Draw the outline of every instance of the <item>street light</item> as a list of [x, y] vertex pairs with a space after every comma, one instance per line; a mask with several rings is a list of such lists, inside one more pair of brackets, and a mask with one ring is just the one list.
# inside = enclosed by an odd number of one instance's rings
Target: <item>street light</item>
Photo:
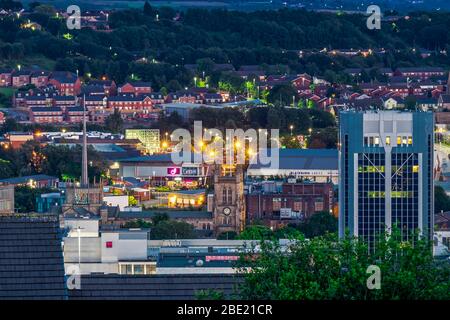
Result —
[[312, 132], [312, 128], [309, 128], [308, 130], [309, 134], [310, 136]]
[[294, 126], [293, 125], [289, 125], [291, 126], [289, 127], [291, 132], [291, 135], [293, 135], [293, 130]]
[[194, 77], [194, 87], [197, 87], [196, 81], [197, 83], [197, 77]]

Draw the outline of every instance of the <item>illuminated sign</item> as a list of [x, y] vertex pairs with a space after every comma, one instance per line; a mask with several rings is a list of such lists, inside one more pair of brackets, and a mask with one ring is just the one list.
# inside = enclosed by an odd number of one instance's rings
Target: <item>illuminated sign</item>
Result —
[[182, 174], [188, 176], [197, 176], [198, 174], [198, 168], [196, 167], [183, 167], [182, 170]]
[[171, 176], [173, 176], [180, 175], [181, 171], [179, 167], [171, 167], [167, 168], [167, 174]]
[[206, 262], [215, 261], [237, 261], [239, 258], [239, 256], [229, 256], [221, 255], [219, 256], [206, 256], [205, 258]]

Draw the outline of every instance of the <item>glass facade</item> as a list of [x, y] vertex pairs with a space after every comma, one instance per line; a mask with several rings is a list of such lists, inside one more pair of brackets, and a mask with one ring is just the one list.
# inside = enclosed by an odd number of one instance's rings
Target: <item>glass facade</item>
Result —
[[392, 225], [395, 225], [402, 230], [402, 233], [405, 240], [409, 239], [410, 233], [418, 229], [419, 225], [418, 221], [419, 217], [419, 171], [418, 154], [414, 153], [399, 153], [392, 153], [391, 166], [392, 170], [391, 175], [391, 187]]
[[370, 243], [373, 243], [381, 230], [384, 230], [385, 218], [385, 153], [360, 153], [358, 156], [358, 206], [358, 236]]
[[341, 111], [339, 115], [340, 129], [339, 215], [339, 234], [342, 238], [346, 231], [367, 241], [372, 250], [376, 240], [384, 231], [389, 231], [394, 227], [400, 229], [404, 240], [413, 240], [412, 235], [418, 231], [427, 237], [432, 238], [434, 205], [433, 163], [433, 131], [434, 125], [433, 114], [429, 112], [365, 111]]

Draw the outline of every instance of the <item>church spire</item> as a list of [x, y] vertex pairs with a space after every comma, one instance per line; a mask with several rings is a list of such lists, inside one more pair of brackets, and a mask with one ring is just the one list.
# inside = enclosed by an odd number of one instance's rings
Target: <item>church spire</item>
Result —
[[83, 97], [83, 135], [82, 156], [82, 174], [81, 183], [82, 187], [88, 187], [89, 183], [88, 173], [87, 160], [88, 162], [87, 153], [87, 139], [86, 124], [86, 120], [85, 99], [85, 94]]

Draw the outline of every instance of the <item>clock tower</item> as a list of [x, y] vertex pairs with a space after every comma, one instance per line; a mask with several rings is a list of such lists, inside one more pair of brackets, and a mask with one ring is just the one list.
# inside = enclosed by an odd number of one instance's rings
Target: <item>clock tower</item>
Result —
[[215, 165], [214, 174], [214, 203], [213, 214], [215, 235], [225, 232], [232, 231], [239, 233], [244, 229], [246, 217], [244, 193], [244, 180], [243, 165], [236, 165], [222, 164], [220, 165]]

